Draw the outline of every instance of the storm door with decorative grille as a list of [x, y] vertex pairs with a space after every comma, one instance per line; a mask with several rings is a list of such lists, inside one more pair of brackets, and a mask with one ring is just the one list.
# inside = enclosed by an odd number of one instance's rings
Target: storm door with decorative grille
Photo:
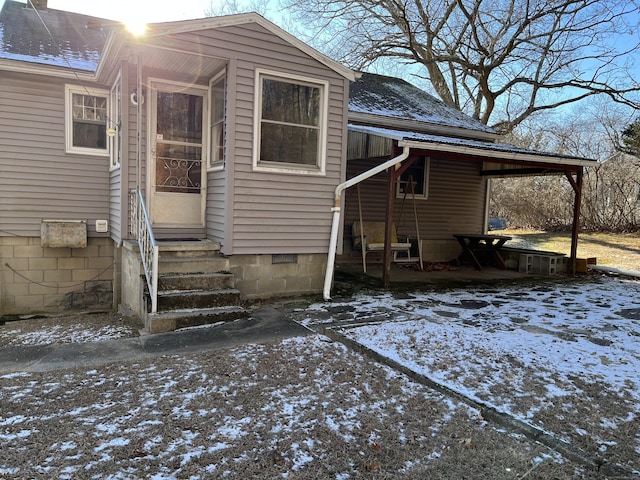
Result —
[[150, 202], [151, 216], [153, 224], [158, 226], [191, 227], [204, 225], [204, 199], [206, 188], [206, 153], [205, 124], [207, 104], [207, 90], [177, 85], [153, 83], [151, 90], [151, 148], [149, 177], [151, 197]]

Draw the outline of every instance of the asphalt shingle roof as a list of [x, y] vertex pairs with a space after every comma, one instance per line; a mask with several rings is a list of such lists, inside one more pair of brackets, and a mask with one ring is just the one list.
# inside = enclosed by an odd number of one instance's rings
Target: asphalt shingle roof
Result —
[[448, 105], [402, 79], [369, 73], [363, 73], [361, 78], [351, 84], [350, 90], [349, 111], [356, 113], [362, 113], [403, 120], [422, 122], [428, 124], [454, 127], [490, 133], [496, 133], [493, 129], [470, 117], [459, 110]]
[[99, 26], [101, 20], [94, 17], [52, 9], [36, 11], [25, 4], [11, 0], [6, 1], [0, 13], [0, 59], [15, 60], [92, 72], [96, 70], [108, 33], [107, 28]]

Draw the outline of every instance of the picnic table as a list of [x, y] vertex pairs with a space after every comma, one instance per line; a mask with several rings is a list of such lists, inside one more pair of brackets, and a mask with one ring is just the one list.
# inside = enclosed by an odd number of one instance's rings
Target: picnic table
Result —
[[461, 257], [468, 257], [476, 270], [482, 270], [482, 265], [478, 257], [479, 256], [482, 258], [489, 256], [494, 259], [497, 266], [502, 269], [507, 269], [506, 265], [500, 253], [500, 250], [506, 242], [513, 238], [509, 236], [485, 234], [453, 234], [463, 250]]

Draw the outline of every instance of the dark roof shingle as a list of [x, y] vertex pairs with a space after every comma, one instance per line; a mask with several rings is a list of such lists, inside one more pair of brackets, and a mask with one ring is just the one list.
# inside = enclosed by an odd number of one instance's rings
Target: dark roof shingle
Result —
[[92, 72], [97, 68], [104, 45], [109, 32], [107, 27], [88, 27], [89, 24], [100, 25], [100, 20], [95, 17], [51, 9], [37, 11], [13, 0], [7, 0], [0, 12], [0, 59], [15, 60]]
[[386, 117], [402, 120], [416, 121], [427, 124], [460, 128], [490, 133], [496, 133], [493, 129], [476, 120], [457, 109], [449, 106], [422, 90], [401, 79], [370, 73], [363, 73], [359, 79], [351, 84], [349, 106], [350, 112]]

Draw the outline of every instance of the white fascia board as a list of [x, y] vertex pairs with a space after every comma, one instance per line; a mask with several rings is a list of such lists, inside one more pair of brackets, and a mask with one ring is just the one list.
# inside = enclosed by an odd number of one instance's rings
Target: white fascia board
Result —
[[0, 71], [8, 71], [20, 73], [36, 74], [46, 76], [64, 78], [90, 82], [95, 82], [96, 78], [95, 74], [90, 72], [74, 70], [64, 67], [59, 67], [36, 64], [35, 63], [10, 60], [0, 60]]
[[125, 40], [120, 32], [116, 33], [113, 30], [108, 37], [100, 57], [100, 61], [97, 67], [95, 75], [95, 79], [102, 79], [104, 75], [109, 75], [109, 71], [113, 61], [114, 61], [125, 43]]
[[426, 123], [422, 121], [396, 118], [367, 113], [362, 113], [349, 111], [348, 117], [350, 122], [373, 125], [382, 128], [400, 129], [406, 131], [414, 131], [434, 135], [439, 135], [463, 138], [470, 138], [477, 140], [492, 142], [497, 141], [501, 136], [497, 133], [493, 133], [434, 123]]
[[158, 36], [191, 32], [202, 30], [220, 28], [232, 26], [237, 26], [250, 23], [255, 23], [260, 25], [272, 33], [284, 40], [331, 69], [351, 81], [355, 81], [357, 77], [355, 72], [321, 53], [295, 37], [262, 16], [254, 12], [240, 14], [181, 21], [164, 23], [160, 23], [149, 25], [149, 35], [154, 36]]
[[492, 163], [500, 163], [498, 162], [491, 162], [491, 159], [555, 164], [569, 166], [591, 167], [597, 164], [595, 160], [591, 160], [569, 157], [560, 157], [542, 153], [526, 153], [514, 151], [507, 151], [481, 148], [477, 147], [424, 141], [406, 140], [399, 140], [399, 146], [417, 149], [427, 149], [453, 153], [478, 156], [483, 157], [490, 157], [489, 161]]

